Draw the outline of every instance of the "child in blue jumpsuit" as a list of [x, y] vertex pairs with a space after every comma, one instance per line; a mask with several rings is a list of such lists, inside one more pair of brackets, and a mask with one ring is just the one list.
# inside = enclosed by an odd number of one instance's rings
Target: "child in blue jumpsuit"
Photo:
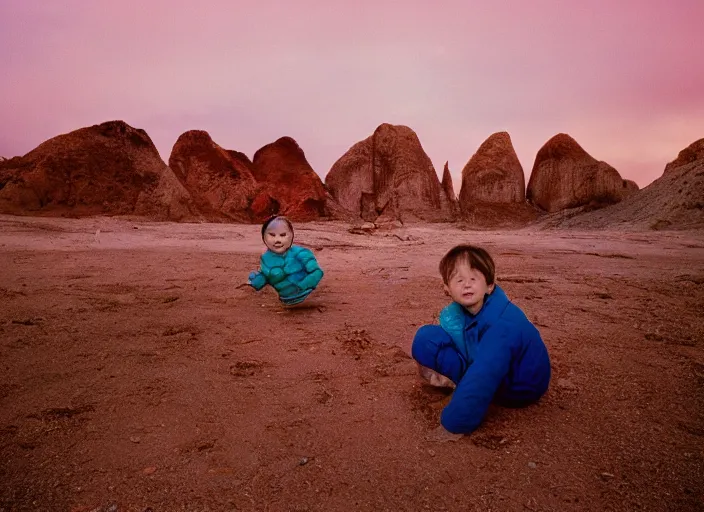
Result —
[[510, 407], [521, 407], [537, 401], [547, 390], [551, 374], [550, 362], [547, 350], [536, 327], [528, 320], [522, 310], [512, 303], [501, 288], [495, 284], [495, 266], [492, 258], [484, 249], [469, 245], [459, 245], [450, 250], [439, 263], [445, 290], [454, 301], [439, 314], [440, 325], [426, 325], [419, 328], [415, 336], [412, 347], [413, 358], [421, 365], [421, 374], [426, 376], [434, 371], [450, 379], [457, 386], [449, 403], [442, 412], [440, 430], [455, 434], [465, 434], [474, 431], [481, 423], [491, 402]]
[[249, 274], [248, 284], [258, 291], [268, 284], [276, 290], [282, 303], [286, 305], [294, 305], [302, 302], [318, 285], [323, 276], [323, 272], [312, 252], [308, 249], [293, 244], [294, 231], [291, 222], [283, 216], [276, 216], [269, 219], [262, 225], [261, 234], [268, 251], [261, 255], [259, 271], [254, 271]]

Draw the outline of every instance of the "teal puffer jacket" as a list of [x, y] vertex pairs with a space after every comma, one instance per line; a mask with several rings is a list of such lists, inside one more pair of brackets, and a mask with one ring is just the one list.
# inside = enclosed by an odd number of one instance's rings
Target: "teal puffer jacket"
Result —
[[269, 283], [277, 292], [281, 301], [285, 304], [290, 305], [302, 302], [318, 285], [323, 276], [323, 272], [314, 255], [309, 249], [293, 245], [285, 253], [280, 255], [268, 250], [261, 257], [259, 271], [250, 273], [248, 282], [257, 292]]

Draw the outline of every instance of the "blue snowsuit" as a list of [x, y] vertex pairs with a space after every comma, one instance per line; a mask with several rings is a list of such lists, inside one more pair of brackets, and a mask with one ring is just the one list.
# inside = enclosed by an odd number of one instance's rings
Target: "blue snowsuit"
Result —
[[249, 273], [249, 284], [258, 291], [268, 284], [272, 286], [277, 291], [280, 301], [287, 305], [299, 304], [316, 288], [323, 276], [323, 272], [313, 254], [309, 249], [293, 245], [285, 253], [280, 255], [268, 250], [260, 258], [260, 271]]
[[441, 414], [441, 424], [451, 433], [470, 433], [480, 425], [492, 400], [501, 405], [512, 407], [521, 407], [537, 401], [547, 390], [551, 374], [550, 362], [547, 350], [537, 329], [526, 317], [522, 310], [511, 302], [499, 286], [495, 286], [493, 292], [487, 296], [480, 311], [474, 316], [455, 301], [444, 308], [440, 315], [440, 325], [426, 325], [419, 328], [415, 336], [412, 347], [413, 358], [419, 363], [451, 379], [457, 385], [452, 398]]

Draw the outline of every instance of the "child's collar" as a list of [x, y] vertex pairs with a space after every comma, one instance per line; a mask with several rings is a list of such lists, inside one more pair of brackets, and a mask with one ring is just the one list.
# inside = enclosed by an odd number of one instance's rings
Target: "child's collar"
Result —
[[484, 324], [500, 316], [500, 315], [506, 307], [509, 302], [508, 298], [503, 290], [496, 284], [493, 291], [485, 297], [485, 300], [479, 312], [475, 314], [470, 313], [466, 308], [461, 308], [463, 309], [468, 320], [465, 325], [465, 328], [469, 328], [475, 324]]

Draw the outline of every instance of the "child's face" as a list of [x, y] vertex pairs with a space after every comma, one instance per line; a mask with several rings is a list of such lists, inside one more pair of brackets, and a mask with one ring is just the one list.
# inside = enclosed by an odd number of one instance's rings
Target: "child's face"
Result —
[[487, 285], [485, 276], [478, 270], [471, 267], [467, 261], [459, 261], [456, 265], [454, 271], [450, 276], [448, 284], [444, 286], [445, 290], [453, 300], [463, 306], [472, 314], [477, 314], [483, 306], [485, 294], [490, 294], [494, 288], [494, 284]]
[[278, 220], [274, 220], [267, 228], [264, 235], [264, 241], [268, 249], [277, 254], [283, 254], [292, 246], [293, 234], [285, 221]]

